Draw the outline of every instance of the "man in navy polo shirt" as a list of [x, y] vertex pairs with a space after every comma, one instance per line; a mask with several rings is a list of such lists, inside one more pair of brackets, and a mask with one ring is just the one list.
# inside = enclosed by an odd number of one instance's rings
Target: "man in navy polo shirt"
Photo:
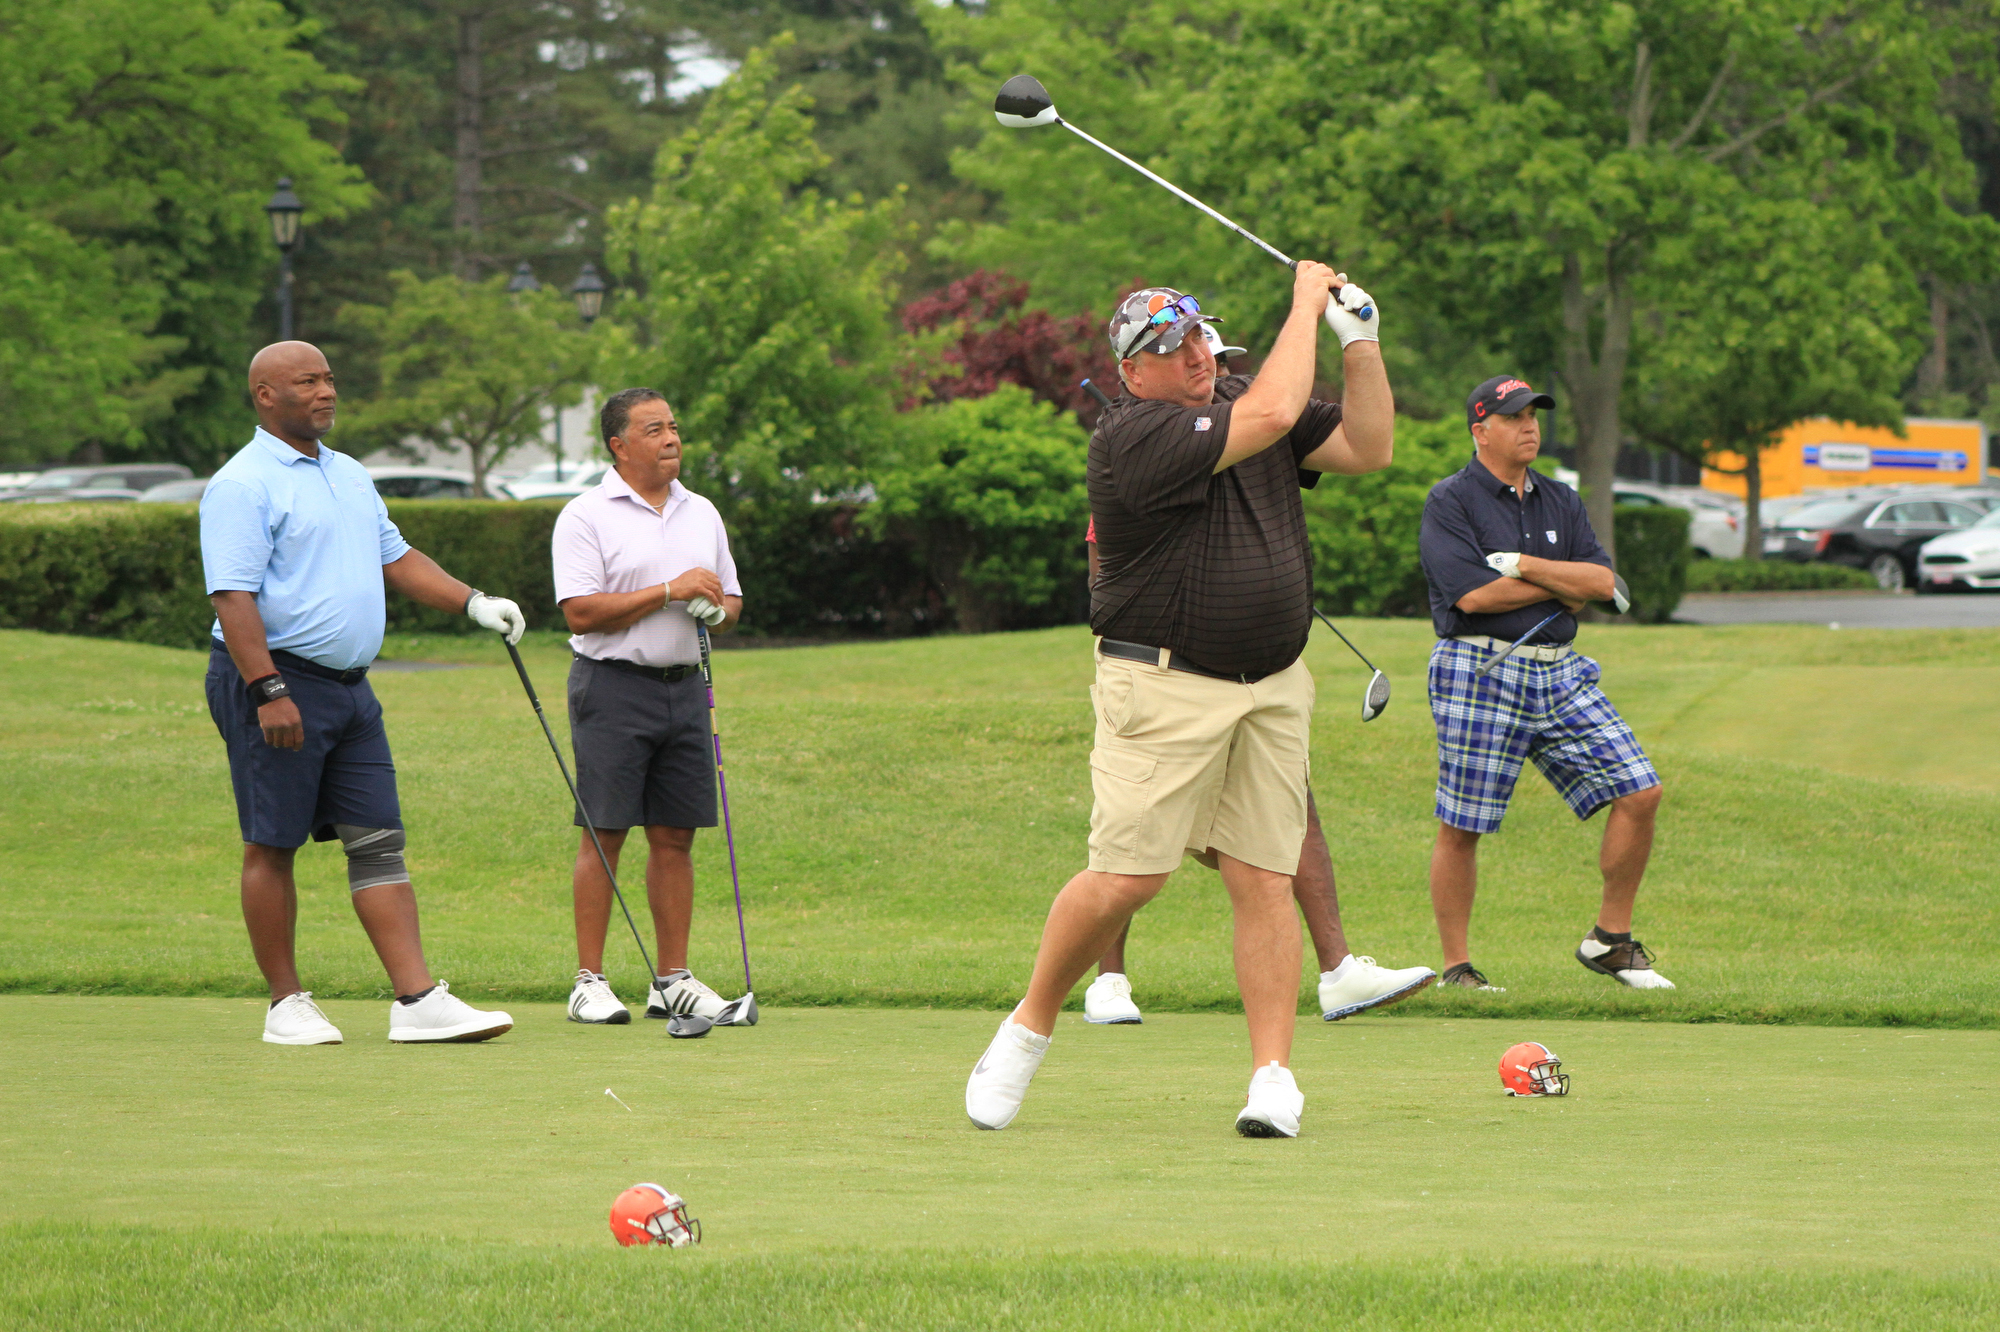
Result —
[[474, 1010], [433, 979], [424, 961], [415, 898], [403, 860], [404, 838], [393, 765], [379, 706], [364, 676], [383, 642], [387, 586], [428, 606], [464, 614], [517, 642], [526, 625], [516, 603], [472, 590], [402, 539], [362, 465], [319, 442], [334, 426], [336, 399], [332, 373], [321, 351], [305, 342], [282, 342], [262, 349], [250, 364], [249, 387], [261, 425], [250, 442], [215, 474], [201, 499], [200, 522], [206, 585], [217, 615], [206, 689], [211, 714], [225, 742], [243, 842], [241, 902], [255, 958], [271, 990], [263, 1040], [292, 1045], [340, 1044], [342, 1036], [301, 986], [295, 958], [295, 850], [309, 839], [342, 841], [353, 906], [394, 986], [388, 1039], [399, 1043], [485, 1040], [511, 1028], [509, 1014]]
[[[1518, 378], [1500, 375], [1481, 384], [1467, 399], [1468, 423], [1477, 453], [1464, 469], [1434, 486], [1426, 502], [1419, 542], [1438, 642], [1431, 659], [1428, 687], [1440, 745], [1436, 814], [1441, 824], [1431, 863], [1431, 893], [1446, 965], [1441, 984], [1498, 990], [1470, 963], [1468, 941], [1479, 837], [1499, 828], [1524, 760], [1532, 760], [1580, 820], [1609, 805], [1600, 859], [1604, 893], [1597, 921], [1575, 954], [1584, 966], [1638, 989], [1672, 989], [1630, 930], [1633, 904], [1652, 846], [1661, 781], [1628, 726], [1598, 687], [1599, 664], [1573, 651], [1577, 612], [1588, 602], [1611, 599], [1613, 570], [1573, 489], [1529, 470], [1541, 447], [1536, 409], [1554, 407], [1553, 399]], [[1487, 676], [1476, 675], [1486, 662], [1553, 612], [1561, 612]]]

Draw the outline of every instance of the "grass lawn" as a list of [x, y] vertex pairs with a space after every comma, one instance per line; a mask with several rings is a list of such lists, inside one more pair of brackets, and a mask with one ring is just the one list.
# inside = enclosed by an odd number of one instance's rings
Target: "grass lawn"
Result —
[[[1669, 792], [1638, 928], [1680, 990], [1632, 994], [1584, 971], [1569, 956], [1595, 910], [1597, 823], [1578, 826], [1537, 777], [1525, 778], [1507, 829], [1486, 843], [1474, 955], [1507, 995], [1426, 994], [1396, 1013], [1992, 1027], [2000, 1024], [2000, 961], [1990, 888], [2000, 764], [1990, 746], [1996, 631], [1832, 632], [1814, 626], [1587, 628], [1585, 643], [1664, 774]], [[1072, 630], [721, 654], [718, 689], [760, 996], [770, 1003], [999, 1007], [1019, 994], [1050, 894], [1081, 863], [1088, 808], [1088, 633]], [[201, 697], [205, 654], [111, 642], [0, 632], [8, 818], [0, 822], [0, 991], [240, 995], [259, 992], [235, 905], [237, 838], [222, 753]], [[503, 654], [476, 639], [403, 639], [388, 655], [474, 663], [458, 670], [376, 675], [397, 752], [415, 872], [434, 966], [471, 998], [558, 999], [570, 975], [567, 873], [574, 851], [565, 792]], [[1350, 938], [1386, 963], [1437, 962], [1425, 883], [1435, 748], [1422, 683], [1429, 628], [1405, 620], [1351, 626], [1397, 684], [1388, 714], [1365, 727], [1356, 721], [1364, 675], [1331, 637], [1317, 636], [1307, 657], [1321, 681], [1313, 777], [1339, 869]], [[1232, 1009], [1225, 900], [1213, 875], [1190, 865], [1135, 923], [1131, 962], [1138, 1001], [1153, 1012]], [[309, 983], [321, 996], [378, 996], [384, 981], [348, 908], [337, 847], [302, 851], [301, 949]], [[732, 993], [736, 946], [718, 837], [700, 842], [696, 969]], [[547, 635], [526, 650], [540, 690], [560, 711], [566, 648]], [[612, 979], [631, 993], [640, 968], [614, 939]]]
[[[551, 1005], [517, 1006], [515, 1032], [486, 1046], [391, 1048], [379, 1002], [329, 1002], [349, 1044], [301, 1050], [261, 1045], [255, 1000], [0, 997], [0, 1040], [12, 1071], [0, 1085], [0, 1325], [66, 1327], [588, 1326], [655, 1317], [688, 1327], [1013, 1327], [1296, 1326], [1339, 1319], [1364, 1327], [1919, 1327], [2000, 1325], [1990, 1184], [2000, 1165], [1989, 1109], [2000, 1086], [2000, 1033], [1559, 1021], [1306, 1024], [1295, 1061], [1309, 1105], [1298, 1141], [1251, 1142], [1230, 1131], [1246, 1072], [1239, 1019], [1213, 1014], [1159, 1015], [1137, 1028], [1093, 1028], [1070, 1016], [1016, 1126], [982, 1134], [962, 1117], [962, 1081], [995, 1019], [967, 1011], [771, 1009], [760, 1027], [674, 1043], [653, 1023], [582, 1029]], [[700, 1251], [615, 1251], [604, 1215], [619, 1188], [642, 1178], [682, 1190], [705, 1227]], [[1575, 1079], [1565, 1101], [1505, 1099], [1494, 1070], [1500, 1048], [1521, 1036], [1550, 1043]]]

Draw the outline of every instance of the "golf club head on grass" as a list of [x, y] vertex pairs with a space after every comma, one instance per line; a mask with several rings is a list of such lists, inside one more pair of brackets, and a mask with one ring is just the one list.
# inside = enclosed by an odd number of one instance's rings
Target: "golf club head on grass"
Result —
[[1050, 96], [1044, 86], [1032, 76], [1021, 74], [1007, 80], [997, 94], [994, 107], [996, 117], [1003, 126], [1014, 128], [1034, 127], [1056, 123], [1059, 118]]
[[678, 1014], [667, 1019], [667, 1032], [669, 1036], [678, 1039], [692, 1039], [706, 1036], [715, 1024], [711, 1019], [693, 1014]]
[[1390, 697], [1390, 683], [1388, 677], [1379, 670], [1375, 670], [1366, 690], [1362, 712], [1362, 719], [1365, 723], [1382, 714], [1388, 704]]
[[1612, 603], [1617, 613], [1624, 614], [1630, 610], [1631, 604], [1629, 588], [1622, 576], [1614, 573], [1614, 585]]
[[722, 1012], [715, 1020], [715, 1025], [730, 1026], [754, 1026], [758, 1023], [759, 1012], [753, 993], [746, 992], [742, 997], [728, 1002]]

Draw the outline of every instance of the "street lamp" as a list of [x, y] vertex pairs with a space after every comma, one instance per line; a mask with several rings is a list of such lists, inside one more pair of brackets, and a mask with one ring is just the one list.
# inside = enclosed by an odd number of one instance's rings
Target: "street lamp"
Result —
[[515, 295], [538, 291], [541, 285], [533, 274], [530, 263], [523, 261], [517, 267], [514, 274], [504, 289], [511, 295]]
[[569, 289], [575, 300], [580, 317], [587, 326], [592, 325], [601, 312], [606, 285], [592, 264], [586, 263]]
[[276, 190], [265, 206], [274, 241], [281, 253], [281, 273], [278, 291], [279, 307], [279, 341], [288, 341], [293, 339], [293, 283], [291, 252], [298, 241], [300, 218], [305, 206], [292, 189], [291, 177], [280, 178]]

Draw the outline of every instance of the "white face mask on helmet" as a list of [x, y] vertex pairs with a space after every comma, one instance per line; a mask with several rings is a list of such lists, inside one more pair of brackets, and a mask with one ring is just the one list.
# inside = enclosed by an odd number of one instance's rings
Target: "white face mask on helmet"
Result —
[[655, 1183], [641, 1183], [628, 1188], [614, 1201], [610, 1219], [614, 1237], [624, 1246], [655, 1244], [678, 1248], [700, 1243], [700, 1223], [688, 1215], [685, 1200]]

